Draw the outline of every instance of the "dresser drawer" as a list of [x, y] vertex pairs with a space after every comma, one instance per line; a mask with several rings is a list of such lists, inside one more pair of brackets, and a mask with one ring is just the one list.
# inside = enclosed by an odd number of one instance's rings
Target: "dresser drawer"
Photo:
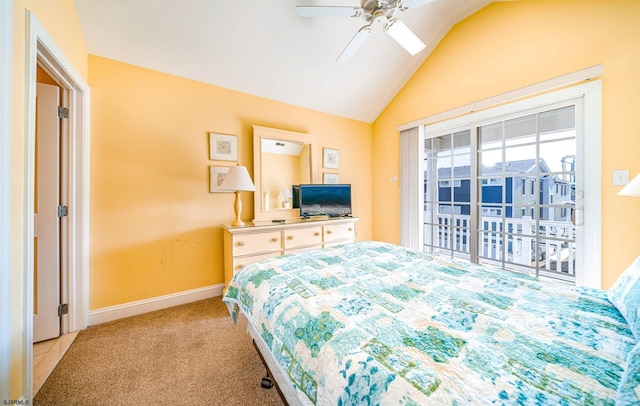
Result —
[[325, 243], [351, 239], [355, 239], [355, 225], [352, 223], [347, 223], [345, 224], [327, 225], [323, 227], [324, 229], [324, 241]]
[[235, 235], [233, 239], [232, 255], [234, 256], [273, 251], [280, 251], [282, 247], [281, 237], [282, 233], [281, 231], [276, 231], [272, 232], [268, 232], [242, 235]]
[[233, 258], [233, 262], [232, 266], [233, 270], [233, 274], [234, 274], [245, 266], [258, 261], [265, 259], [279, 256], [282, 254], [280, 250], [276, 252], [274, 252], [258, 255], [253, 255], [241, 257], [237, 257]]
[[315, 245], [320, 246], [322, 243], [322, 229], [321, 225], [316, 227], [311, 227], [286, 230], [284, 232], [284, 241], [285, 249], [288, 250], [298, 247], [309, 246]]

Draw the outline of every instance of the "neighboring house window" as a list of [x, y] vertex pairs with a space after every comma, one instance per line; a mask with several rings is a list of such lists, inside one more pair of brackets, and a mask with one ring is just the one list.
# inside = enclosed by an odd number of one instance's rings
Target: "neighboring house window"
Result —
[[[440, 181], [439, 182], [439, 187], [450, 187], [452, 183], [451, 184], [451, 180], [442, 180]], [[461, 180], [455, 179], [457, 180], [453, 180], [453, 186], [457, 188], [460, 187], [461, 187]]]
[[485, 216], [501, 216], [502, 214], [502, 210], [499, 208], [482, 208], [482, 215]]
[[482, 185], [493, 186], [498, 186], [502, 185], [502, 178], [485, 178], [487, 179], [482, 179]]
[[531, 185], [531, 194], [532, 196], [535, 195], [535, 179], [531, 179], [530, 181]]

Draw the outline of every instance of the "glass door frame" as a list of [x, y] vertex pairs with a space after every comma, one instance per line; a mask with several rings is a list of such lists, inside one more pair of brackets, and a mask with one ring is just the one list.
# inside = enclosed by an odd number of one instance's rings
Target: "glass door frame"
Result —
[[[576, 126], [581, 125], [584, 130], [583, 142], [584, 156], [583, 163], [590, 163], [583, 168], [583, 190], [588, 190], [588, 194], [583, 192], [581, 205], [576, 204], [576, 222], [582, 225], [583, 237], [575, 249], [582, 254], [580, 265], [576, 264], [576, 285], [601, 288], [601, 181], [602, 177], [601, 168], [602, 110], [602, 86], [600, 80], [591, 80], [580, 84], [504, 104], [494, 107], [430, 124], [424, 124], [425, 140], [444, 133], [451, 133], [470, 128], [474, 134], [472, 127], [488, 122], [497, 121], [504, 117], [560, 103], [564, 103], [581, 98], [583, 107], [580, 112], [576, 111]], [[424, 227], [420, 227], [420, 232], [424, 233]], [[421, 206], [425, 207], [423, 200]]]
[[[488, 258], [480, 255], [472, 256], [473, 262], [482, 262], [497, 265], [507, 269], [509, 264], [516, 264], [507, 259], [509, 235], [515, 240], [519, 236], [526, 240], [528, 238], [534, 240], [535, 266], [527, 265], [521, 268], [529, 269], [537, 276], [545, 276], [573, 283], [575, 279], [573, 276], [541, 269], [540, 260], [537, 253], [541, 239], [548, 243], [554, 240], [540, 235], [541, 225], [540, 210], [546, 206], [540, 201], [540, 159], [542, 159], [541, 146], [548, 145], [549, 141], [543, 141], [538, 138], [542, 134], [538, 128], [540, 117], [545, 113], [573, 106], [575, 114], [575, 148], [576, 164], [573, 171], [576, 180], [575, 185], [575, 213], [581, 212], [584, 206], [584, 179], [585, 159], [584, 142], [585, 136], [583, 111], [584, 113], [583, 96], [563, 101], [509, 114], [505, 116], [475, 122], [470, 124], [472, 137], [471, 142], [476, 161], [475, 176], [477, 183], [483, 177], [479, 155], [486, 151], [481, 148], [481, 128], [495, 124], [502, 124], [530, 116], [536, 116], [536, 142], [527, 146], [535, 145], [536, 155], [536, 170], [533, 176], [523, 177], [523, 182], [531, 185], [531, 195], [535, 198], [531, 208], [535, 233], [531, 234], [509, 232], [507, 225], [507, 220], [506, 183], [502, 186], [501, 213], [499, 218], [502, 225], [501, 230], [496, 230], [494, 234], [499, 235], [501, 254], [499, 258]], [[573, 245], [576, 249], [574, 273], [577, 277], [577, 269], [584, 269], [584, 257], [576, 248], [584, 246], [583, 240], [584, 236], [582, 220], [577, 221], [577, 215], [574, 224], [575, 241]], [[502, 133], [501, 147], [493, 150], [501, 150], [503, 163], [510, 161], [506, 156], [508, 149], [516, 149], [520, 146], [507, 146], [507, 133]], [[489, 230], [481, 230], [479, 224], [484, 219], [482, 215], [475, 217], [476, 221], [471, 222], [476, 226], [475, 230], [477, 252], [481, 252], [480, 232]], [[474, 196], [476, 208], [483, 206], [481, 195], [478, 185]], [[506, 180], [506, 174], [503, 169], [499, 176]], [[511, 206], [513, 211], [517, 207], [514, 201]], [[561, 266], [557, 262], [556, 267]], [[480, 214], [477, 209], [476, 215]]]

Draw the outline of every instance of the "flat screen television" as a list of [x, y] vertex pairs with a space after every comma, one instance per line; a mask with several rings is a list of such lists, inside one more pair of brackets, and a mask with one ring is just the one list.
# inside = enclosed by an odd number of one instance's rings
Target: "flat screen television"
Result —
[[351, 199], [351, 184], [302, 184], [299, 191], [300, 199], [300, 213], [302, 217], [319, 216], [324, 215], [332, 217], [350, 216], [352, 214]]

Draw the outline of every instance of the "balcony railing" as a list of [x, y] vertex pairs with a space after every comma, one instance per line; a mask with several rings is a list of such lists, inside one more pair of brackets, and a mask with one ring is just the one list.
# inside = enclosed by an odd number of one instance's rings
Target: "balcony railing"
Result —
[[[478, 256], [480, 261], [504, 266], [508, 268], [534, 274], [538, 269], [540, 275], [552, 277], [572, 282], [575, 277], [575, 227], [572, 222], [539, 220], [536, 228], [536, 220], [528, 216], [520, 218], [509, 218], [482, 216], [478, 229]], [[438, 214], [436, 218], [437, 224], [424, 224], [424, 237], [425, 251], [432, 249], [452, 252], [454, 256], [469, 259], [471, 241], [470, 234], [470, 216], [455, 214]]]

